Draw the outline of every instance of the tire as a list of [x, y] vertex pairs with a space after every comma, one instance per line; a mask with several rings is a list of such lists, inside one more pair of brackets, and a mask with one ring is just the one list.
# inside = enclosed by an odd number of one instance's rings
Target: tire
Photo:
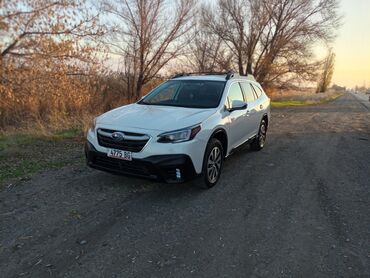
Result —
[[211, 188], [216, 185], [219, 180], [221, 173], [223, 164], [224, 156], [224, 151], [222, 145], [220, 141], [214, 138], [212, 138], [208, 143], [206, 149], [203, 161], [203, 169], [202, 173], [205, 187], [207, 189]]
[[259, 131], [257, 137], [256, 137], [251, 145], [252, 149], [258, 151], [264, 148], [267, 136], [267, 125], [265, 120], [263, 119], [260, 124]]

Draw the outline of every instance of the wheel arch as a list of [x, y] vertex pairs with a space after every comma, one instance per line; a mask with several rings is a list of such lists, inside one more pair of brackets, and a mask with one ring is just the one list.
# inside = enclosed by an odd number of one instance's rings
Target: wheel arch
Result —
[[221, 143], [223, 148], [224, 154], [224, 156], [226, 156], [228, 149], [228, 138], [226, 130], [222, 128], [217, 128], [211, 135], [209, 140], [211, 140], [213, 138], [218, 139]]

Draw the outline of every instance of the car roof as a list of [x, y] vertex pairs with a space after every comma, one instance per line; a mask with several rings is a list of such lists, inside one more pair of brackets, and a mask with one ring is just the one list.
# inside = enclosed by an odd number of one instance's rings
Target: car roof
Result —
[[227, 78], [226, 80], [227, 75], [193, 75], [177, 77], [170, 79], [173, 80], [196, 80], [215, 81], [224, 81], [222, 82], [228, 81], [232, 81], [236, 80], [241, 81], [247, 81], [245, 80], [256, 82], [255, 78], [251, 75], [245, 76], [241, 76], [236, 74], [235, 76], [227, 80]]
[[179, 77], [171, 79], [172, 80], [199, 80], [216, 81], [226, 81], [226, 75], [199, 75], [197, 76], [187, 76]]

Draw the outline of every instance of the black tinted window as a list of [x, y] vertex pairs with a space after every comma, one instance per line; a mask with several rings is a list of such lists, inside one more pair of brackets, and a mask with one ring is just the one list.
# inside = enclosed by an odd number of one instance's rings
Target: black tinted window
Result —
[[255, 100], [255, 96], [253, 90], [253, 89], [249, 83], [245, 82], [244, 82], [242, 83], [241, 84], [241, 85], [243, 89], [243, 91], [245, 95], [247, 103], [250, 102], [251, 102]]
[[194, 108], [214, 108], [218, 106], [224, 89], [225, 82], [219, 81], [207, 81], [185, 80], [170, 80], [157, 88], [138, 103], [140, 104], [155, 105], [176, 106]]

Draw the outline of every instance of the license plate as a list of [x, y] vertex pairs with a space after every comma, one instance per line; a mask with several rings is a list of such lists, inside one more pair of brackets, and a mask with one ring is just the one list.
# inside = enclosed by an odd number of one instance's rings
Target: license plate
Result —
[[125, 151], [113, 149], [109, 149], [107, 155], [109, 157], [110, 157], [123, 160], [131, 161], [132, 159], [132, 153], [128, 151]]

